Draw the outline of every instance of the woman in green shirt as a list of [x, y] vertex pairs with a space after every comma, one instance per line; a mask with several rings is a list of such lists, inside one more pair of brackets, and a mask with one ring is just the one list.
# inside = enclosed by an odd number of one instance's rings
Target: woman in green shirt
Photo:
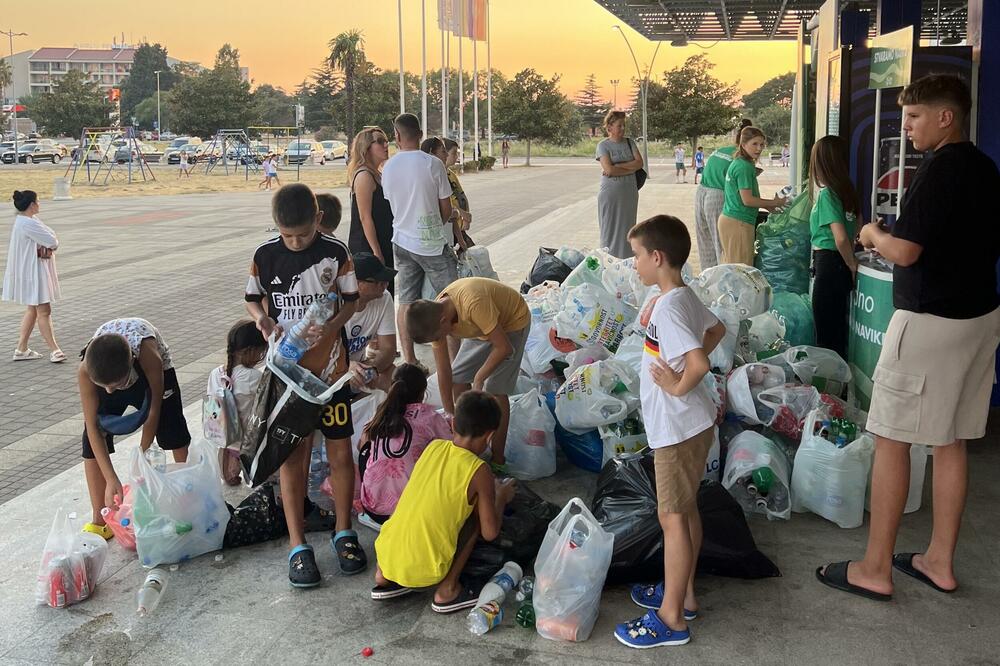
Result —
[[726, 173], [723, 209], [718, 221], [719, 238], [723, 253], [722, 262], [753, 265], [756, 221], [759, 208], [764, 208], [770, 211], [783, 206], [786, 202], [785, 198], [762, 199], [758, 189], [756, 164], [766, 145], [766, 138], [763, 132], [754, 126], [741, 129], [736, 154]]
[[854, 252], [859, 202], [857, 191], [849, 176], [848, 146], [845, 140], [838, 136], [826, 136], [817, 141], [812, 148], [810, 163], [811, 188], [816, 192], [810, 218], [811, 242], [813, 253], [813, 267], [815, 278], [813, 288], [813, 310], [818, 346], [833, 350], [846, 360], [847, 354], [849, 300], [855, 281], [857, 262]]

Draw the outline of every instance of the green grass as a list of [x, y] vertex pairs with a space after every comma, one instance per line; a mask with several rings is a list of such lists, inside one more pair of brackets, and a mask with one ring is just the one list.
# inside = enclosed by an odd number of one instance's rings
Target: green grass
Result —
[[[562, 146], [541, 142], [532, 142], [531, 149], [531, 157], [594, 157], [596, 152], [596, 146], [603, 137], [585, 138], [572, 145]], [[649, 156], [657, 158], [673, 158], [674, 144], [666, 142], [654, 141], [649, 144]], [[708, 155], [717, 148], [731, 141], [728, 136], [704, 137], [700, 143]], [[511, 141], [511, 147], [510, 154], [512, 158], [522, 158], [526, 156], [527, 144], [523, 141]], [[687, 161], [691, 159], [691, 150], [690, 146], [685, 146]], [[499, 141], [495, 141], [494, 153], [499, 155]]]

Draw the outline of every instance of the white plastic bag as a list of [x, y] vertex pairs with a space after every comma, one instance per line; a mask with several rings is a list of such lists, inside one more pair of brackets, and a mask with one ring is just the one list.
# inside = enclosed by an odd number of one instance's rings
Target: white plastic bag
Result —
[[596, 346], [592, 347], [583, 347], [567, 354], [565, 360], [568, 365], [563, 374], [568, 377], [579, 368], [611, 357], [611, 353], [603, 346]]
[[536, 580], [533, 600], [537, 631], [542, 637], [553, 640], [584, 641], [589, 637], [598, 616], [602, 591], [613, 553], [614, 535], [606, 532], [579, 498], [573, 498], [549, 525], [535, 561]]
[[517, 479], [528, 481], [550, 476], [556, 472], [556, 444], [554, 432], [556, 421], [537, 389], [533, 389], [522, 395], [510, 397], [510, 421], [505, 452], [508, 473]]
[[613, 424], [598, 426], [598, 433], [602, 441], [603, 450], [601, 468], [615, 456], [639, 452], [648, 446], [648, 438], [645, 432], [640, 413], [636, 411], [631, 414], [624, 420]]
[[444, 407], [440, 392], [437, 373], [436, 372], [428, 377], [424, 402], [432, 406], [437, 409], [442, 409]]
[[733, 367], [735, 354], [740, 326], [740, 318], [738, 309], [733, 298], [728, 295], [723, 295], [713, 304], [708, 309], [722, 322], [726, 329], [723, 338], [709, 356], [710, 367], [716, 368], [723, 373], [728, 373]]
[[374, 416], [378, 408], [385, 400], [387, 394], [379, 389], [374, 389], [365, 395], [355, 400], [351, 405], [353, 429], [355, 433], [351, 436], [352, 454], [356, 465], [359, 457], [359, 448], [364, 429]]
[[[769, 439], [753, 431], [747, 430], [734, 437], [729, 444], [722, 484], [744, 509], [748, 513], [761, 513], [771, 519], [789, 519], [791, 511], [791, 506], [789, 494], [790, 482], [790, 464], [784, 453]], [[770, 469], [772, 478], [771, 487], [763, 494], [754, 487], [753, 471], [764, 468]]]
[[601, 345], [614, 353], [623, 338], [628, 327], [632, 325], [636, 317], [636, 311], [609, 293], [602, 287], [588, 283], [566, 290], [561, 310], [555, 319], [555, 326], [559, 337], [569, 339], [581, 346], [590, 346]]
[[634, 332], [625, 336], [614, 355], [614, 358], [627, 366], [640, 376], [641, 371], [642, 357], [644, 351], [645, 335]]
[[848, 365], [835, 351], [827, 349], [805, 345], [801, 345], [790, 348], [784, 352], [785, 361], [790, 365], [795, 374], [803, 383], [813, 385], [822, 392], [839, 395], [850, 382], [852, 374]]
[[658, 285], [655, 284], [647, 288], [642, 292], [641, 304], [637, 310], [638, 314], [632, 327], [632, 331], [637, 334], [644, 335], [646, 331], [646, 326], [651, 315], [654, 300], [659, 297], [662, 293]]
[[604, 290], [603, 281], [603, 275], [606, 257], [611, 257], [606, 253], [598, 250], [589, 253], [571, 272], [562, 283], [564, 289], [574, 288], [586, 284], [590, 284]]
[[719, 482], [721, 469], [721, 449], [719, 433], [719, 428], [715, 426], [713, 436], [713, 443], [710, 449], [706, 463], [704, 479]]
[[771, 409], [760, 402], [758, 396], [762, 391], [784, 385], [786, 380], [784, 371], [780, 367], [762, 363], [751, 363], [737, 368], [729, 374], [726, 386], [727, 410], [752, 424], [766, 424], [772, 415]]
[[825, 439], [813, 434], [821, 410], [813, 410], [806, 420], [800, 445], [795, 456], [791, 482], [793, 510], [797, 512], [810, 511], [837, 524], [840, 528], [854, 528], [862, 525], [865, 506], [865, 499], [875, 442], [866, 433], [841, 449]]
[[134, 497], [133, 514], [135, 527], [137, 554], [142, 565], [148, 567], [184, 561], [221, 548], [230, 516], [222, 496], [215, 450], [202, 439], [190, 446], [188, 462], [168, 464], [164, 471], [159, 471], [150, 464], [139, 447], [132, 452], [131, 465]]
[[66, 607], [89, 598], [96, 588], [108, 551], [108, 545], [102, 537], [89, 533], [81, 533], [72, 516], [61, 507], [56, 512], [51, 529], [46, 540], [37, 576], [36, 591], [36, 602], [41, 605], [48, 605], [54, 608]]
[[560, 425], [571, 433], [582, 434], [599, 426], [618, 422], [639, 407], [639, 376], [627, 366], [613, 358], [581, 367], [569, 377], [555, 394], [555, 415]]
[[638, 274], [634, 264], [634, 259], [630, 258], [623, 260], [609, 259], [605, 261], [604, 271], [601, 277], [604, 288], [631, 307], [637, 309], [641, 303], [646, 290], [644, 287], [637, 291], [637, 285], [641, 287], [641, 283], [638, 279]]
[[740, 321], [766, 312], [771, 305], [772, 290], [766, 279], [758, 269], [742, 264], [722, 264], [704, 270], [698, 277], [691, 281], [690, 286], [706, 306], [713, 304], [724, 294], [731, 295], [738, 309]]
[[748, 321], [746, 346], [748, 354], [755, 354], [775, 348], [776, 344], [784, 338], [785, 332], [785, 326], [773, 311], [768, 311], [762, 314], [752, 317]]
[[546, 282], [531, 289], [524, 297], [531, 313], [531, 321], [521, 365], [522, 369], [529, 375], [541, 374], [550, 370], [552, 361], [565, 359], [565, 353], [558, 350], [552, 345], [549, 335], [550, 331], [555, 325], [554, 319], [562, 306], [563, 293], [560, 286], [552, 282]]
[[476, 245], [458, 254], [458, 273], [460, 278], [465, 277], [481, 277], [495, 280], [499, 280], [499, 277], [492, 265], [488, 249], [484, 246]]

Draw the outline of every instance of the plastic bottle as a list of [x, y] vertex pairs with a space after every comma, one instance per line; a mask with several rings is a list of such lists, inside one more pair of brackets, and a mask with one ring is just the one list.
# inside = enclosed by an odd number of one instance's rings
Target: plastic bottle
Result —
[[527, 597], [520, 605], [515, 616], [515, 622], [520, 626], [526, 628], [533, 628], [535, 625], [535, 614], [532, 599]]
[[517, 588], [515, 598], [518, 602], [522, 602], [533, 597], [533, 592], [535, 581], [534, 577], [530, 576], [522, 578]]
[[494, 601], [473, 609], [470, 613], [467, 619], [467, 626], [470, 632], [478, 636], [483, 635], [502, 622], [503, 616], [503, 610], [499, 602]]
[[167, 572], [160, 567], [156, 567], [149, 572], [143, 584], [137, 594], [137, 613], [142, 617], [147, 617], [155, 610], [166, 587], [167, 581]]
[[163, 473], [166, 468], [166, 453], [155, 440], [145, 452], [145, 456], [150, 465], [157, 471]]
[[508, 593], [515, 588], [521, 579], [523, 573], [521, 568], [517, 563], [508, 561], [483, 587], [477, 602], [477, 608], [494, 601], [502, 604]]
[[280, 355], [297, 363], [310, 347], [309, 343], [305, 338], [305, 332], [311, 324], [324, 324], [332, 314], [331, 304], [336, 297], [328, 295], [325, 299], [313, 301], [308, 308], [305, 314], [282, 338], [278, 346], [278, 351]]
[[753, 470], [751, 477], [758, 493], [762, 495], [767, 495], [770, 491], [774, 482], [774, 474], [770, 467], [759, 467]]

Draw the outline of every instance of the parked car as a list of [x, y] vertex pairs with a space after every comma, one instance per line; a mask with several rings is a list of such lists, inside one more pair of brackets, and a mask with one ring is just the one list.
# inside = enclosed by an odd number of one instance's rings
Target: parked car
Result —
[[301, 164], [310, 160], [315, 163], [321, 164], [325, 164], [326, 159], [323, 146], [319, 143], [306, 141], [291, 142], [286, 148], [282, 158], [284, 165], [297, 164]]
[[[171, 140], [170, 144], [165, 149], [160, 159], [160, 163], [175, 164], [179, 163], [179, 151], [186, 146], [202, 145], [201, 138], [188, 136], [177, 136]], [[193, 154], [193, 150], [188, 148], [189, 155]]]
[[[17, 162], [24, 163], [29, 163], [49, 162], [56, 164], [60, 161], [62, 156], [60, 152], [52, 147], [36, 143], [32, 143], [19, 146], [17, 154]], [[12, 149], [3, 153], [0, 159], [6, 164], [13, 164], [15, 161], [15, 155]]]
[[[116, 148], [114, 159], [118, 164], [124, 164], [133, 160], [137, 160], [140, 154], [144, 157], [150, 153], [154, 152], [152, 147], [137, 141], [135, 146], [130, 147], [126, 142]], [[137, 155], [136, 146], [139, 150]]]
[[167, 131], [160, 134], [159, 137], [160, 140], [172, 140], [178, 137], [175, 133]]
[[325, 160], [330, 160], [330, 161], [342, 158], [346, 161], [348, 149], [346, 143], [336, 140], [327, 140], [320, 143], [324, 150], [324, 154]]
[[261, 164], [266, 156], [270, 151], [269, 147], [259, 144], [250, 144], [249, 146], [245, 145], [240, 145], [230, 149], [227, 154], [228, 159], [243, 165], [250, 164]]
[[53, 139], [40, 138], [29, 142], [36, 143], [49, 147], [59, 152], [62, 158], [68, 156], [69, 150], [64, 144], [60, 143]]
[[189, 143], [181, 145], [176, 148], [171, 148], [164, 152], [161, 158], [161, 162], [166, 158], [166, 164], [180, 164], [180, 156], [182, 152], [186, 152], [189, 164], [192, 164], [198, 161], [200, 144]]

